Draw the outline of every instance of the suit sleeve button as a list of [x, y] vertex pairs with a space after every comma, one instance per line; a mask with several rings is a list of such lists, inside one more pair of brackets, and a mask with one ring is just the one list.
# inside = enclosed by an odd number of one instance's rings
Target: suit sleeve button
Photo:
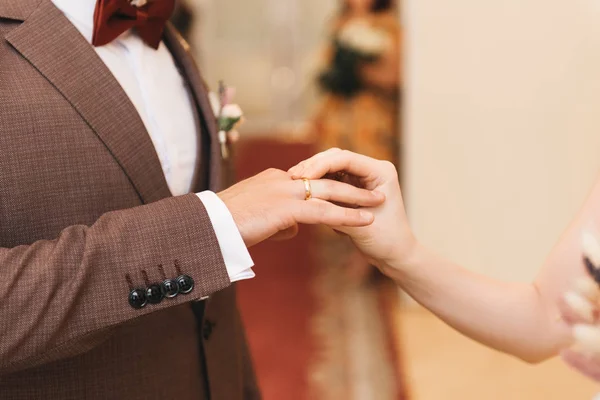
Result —
[[186, 294], [190, 293], [193, 290], [194, 286], [194, 281], [190, 276], [184, 275], [180, 275], [176, 280], [179, 287], [179, 293]]
[[146, 297], [149, 303], [154, 304], [158, 304], [162, 301], [164, 297], [161, 288], [161, 286], [157, 284], [153, 284], [146, 289]]
[[144, 307], [147, 303], [146, 295], [144, 289], [135, 289], [130, 292], [129, 297], [129, 303], [132, 308], [136, 309], [140, 309]]
[[176, 280], [168, 279], [161, 283], [161, 290], [164, 297], [169, 298], [174, 298], [179, 292], [179, 285]]

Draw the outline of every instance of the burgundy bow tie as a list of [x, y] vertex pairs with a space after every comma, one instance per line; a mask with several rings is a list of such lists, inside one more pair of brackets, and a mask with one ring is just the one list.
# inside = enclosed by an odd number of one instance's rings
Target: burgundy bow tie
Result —
[[94, 28], [92, 42], [93, 46], [101, 46], [109, 43], [126, 31], [134, 27], [139, 35], [147, 44], [155, 49], [159, 46], [165, 25], [173, 13], [175, 5], [175, 0], [97, 0], [94, 16]]

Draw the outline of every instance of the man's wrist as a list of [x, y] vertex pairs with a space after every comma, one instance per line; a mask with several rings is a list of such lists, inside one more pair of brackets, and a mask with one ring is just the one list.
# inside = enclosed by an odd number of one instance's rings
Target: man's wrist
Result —
[[226, 205], [218, 195], [210, 191], [206, 191], [197, 194], [198, 197], [204, 204], [213, 227], [231, 282], [254, 277], [254, 273], [251, 268], [254, 264], [232, 215]]
[[247, 231], [247, 224], [244, 223], [244, 213], [236, 208], [230, 208], [231, 204], [232, 203], [236, 204], [230, 199], [236, 194], [231, 195], [229, 191], [230, 191], [231, 187], [221, 192], [215, 194], [228, 210], [233, 222], [235, 225], [243, 241], [244, 241], [244, 245], [248, 248], [255, 244], [250, 238], [251, 237]]

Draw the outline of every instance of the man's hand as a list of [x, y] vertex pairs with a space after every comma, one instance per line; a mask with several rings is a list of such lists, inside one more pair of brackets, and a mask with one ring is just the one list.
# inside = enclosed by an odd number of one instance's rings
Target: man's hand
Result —
[[364, 188], [368, 190], [382, 192], [386, 198], [384, 205], [373, 207], [367, 206], [364, 210], [373, 213], [375, 220], [372, 224], [362, 227], [340, 226], [330, 224], [333, 228], [350, 236], [357, 247], [363, 252], [370, 262], [377, 266], [385, 273], [393, 277], [396, 272], [388, 268], [388, 264], [401, 265], [403, 260], [410, 256], [416, 245], [414, 237], [408, 224], [396, 169], [392, 163], [385, 161], [381, 161], [340, 149], [331, 149], [318, 154], [290, 169], [289, 173], [295, 180], [304, 177], [311, 179], [317, 179], [328, 174], [344, 173], [348, 174]]
[[[332, 180], [311, 180], [312, 199], [305, 200], [306, 195], [304, 182], [292, 179], [286, 172], [274, 169], [270, 169], [237, 184], [217, 194], [228, 208], [245, 242], [248, 247], [275, 236], [279, 238], [293, 236], [297, 230], [297, 224], [322, 224], [341, 227], [359, 227], [371, 224], [374, 218], [372, 212], [351, 207], [374, 207], [384, 202], [385, 196], [381, 193], [359, 188]], [[349, 207], [343, 207], [332, 203], [344, 204]]]

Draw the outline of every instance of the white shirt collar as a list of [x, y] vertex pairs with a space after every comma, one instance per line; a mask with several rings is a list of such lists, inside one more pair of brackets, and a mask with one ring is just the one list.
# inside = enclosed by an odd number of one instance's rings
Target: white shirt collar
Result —
[[55, 6], [62, 11], [65, 15], [78, 29], [89, 42], [91, 41], [93, 33], [94, 15], [96, 0], [52, 0]]
[[[94, 14], [97, 0], [51, 0], [54, 4], [70, 21], [81, 33], [90, 44], [92, 42], [94, 23]], [[130, 36], [130, 31], [124, 33], [118, 38], [121, 39]]]

